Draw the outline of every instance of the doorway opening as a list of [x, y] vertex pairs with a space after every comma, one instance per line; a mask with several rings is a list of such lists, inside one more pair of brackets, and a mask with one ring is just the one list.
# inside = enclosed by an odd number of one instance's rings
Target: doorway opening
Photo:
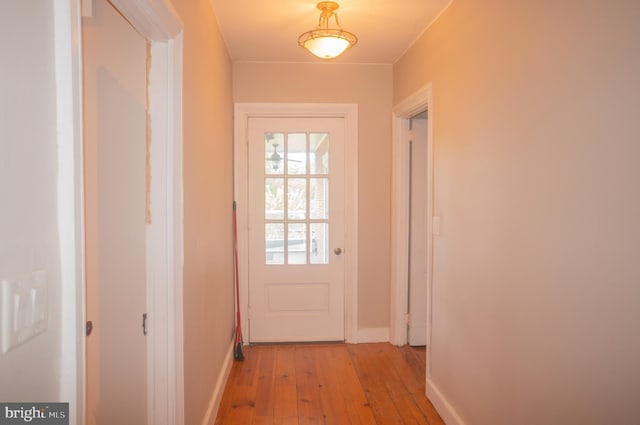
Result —
[[427, 376], [429, 375], [431, 280], [432, 275], [433, 199], [433, 159], [431, 85], [418, 91], [397, 105], [393, 110], [392, 185], [392, 261], [390, 342], [396, 345], [403, 345], [408, 343], [427, 346]]
[[[152, 178], [143, 183], [142, 194], [136, 193], [136, 202], [145, 204], [145, 194], [152, 201], [138, 210], [142, 212], [142, 226], [136, 226], [142, 233], [138, 239], [140, 252], [144, 256], [140, 270], [142, 298], [138, 304], [146, 306], [145, 313], [133, 315], [126, 325], [135, 327], [138, 334], [144, 334], [146, 357], [141, 363], [146, 362], [146, 371], [139, 373], [146, 377], [146, 400], [139, 400], [146, 412], [138, 412], [141, 422], [160, 425], [170, 423], [184, 423], [184, 406], [182, 340], [182, 175], [182, 25], [169, 0], [111, 0], [108, 5], [116, 10], [118, 15], [125, 19], [146, 42], [146, 53], [137, 56], [146, 57], [147, 85], [146, 90], [148, 119], [146, 133], [151, 143], [144, 147], [145, 134], [135, 140], [142, 140], [142, 159], [136, 162], [136, 173], [151, 171]], [[82, 1], [82, 16], [86, 20], [98, 15], [100, 7], [107, 7], [106, 2]], [[115, 347], [105, 347], [122, 356]], [[128, 70], [130, 63], [121, 67]], [[111, 158], [101, 157], [104, 162]], [[88, 362], [97, 360], [89, 357]], [[99, 67], [97, 74], [102, 75]]]
[[428, 258], [427, 213], [427, 175], [429, 159], [427, 155], [428, 129], [428, 115], [426, 110], [409, 118], [409, 167], [409, 201], [408, 212], [409, 216], [408, 243], [408, 277], [407, 310], [408, 314], [407, 327], [408, 344], [412, 346], [426, 346], [427, 308], [427, 288], [429, 259]]
[[[330, 248], [326, 255], [343, 262], [344, 280], [344, 335], [339, 338], [354, 343], [357, 338], [357, 215], [357, 104], [304, 104], [236, 103], [235, 108], [234, 153], [234, 196], [237, 204], [240, 289], [239, 293], [241, 310], [249, 314], [242, 314], [242, 328], [252, 330], [247, 316], [252, 317], [254, 305], [250, 305], [250, 280], [252, 275], [249, 264], [251, 242], [249, 233], [250, 213], [255, 187], [249, 183], [251, 175], [250, 169], [249, 128], [250, 121], [305, 118], [342, 119], [344, 135], [344, 210], [342, 214], [344, 230], [343, 245]], [[305, 221], [296, 216], [281, 220], [275, 217], [263, 218], [261, 226], [263, 237], [268, 236], [274, 246], [260, 245], [260, 253], [256, 254], [265, 263], [280, 257], [276, 251], [283, 249], [279, 244], [292, 251], [281, 259], [306, 258], [305, 262], [311, 263], [318, 259], [314, 256], [295, 256], [294, 250], [305, 245], [307, 253], [314, 253], [313, 237], [309, 238], [310, 245], [292, 243], [297, 237], [276, 237], [272, 230], [285, 225], [295, 224], [301, 226], [300, 230], [308, 228], [308, 234], [318, 236], [322, 233], [319, 226], [324, 225], [322, 218]], [[270, 183], [276, 184], [280, 175], [273, 169], [277, 162], [279, 171], [287, 168], [284, 162], [287, 158], [285, 150], [290, 141], [281, 130], [267, 129], [261, 132], [266, 149], [259, 160], [263, 171], [269, 169]], [[323, 174], [311, 173], [309, 183]], [[299, 153], [294, 149], [290, 158], [298, 160]], [[279, 142], [275, 142], [281, 132], [283, 139]], [[304, 145], [312, 142], [311, 137]], [[283, 289], [281, 284], [275, 290]], [[281, 303], [280, 307], [290, 308]], [[303, 163], [293, 161], [299, 166]]]

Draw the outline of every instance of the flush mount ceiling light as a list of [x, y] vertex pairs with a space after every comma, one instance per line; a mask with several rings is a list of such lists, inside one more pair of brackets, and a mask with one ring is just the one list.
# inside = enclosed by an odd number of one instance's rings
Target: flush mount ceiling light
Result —
[[[329, 59], [337, 57], [341, 54], [348, 48], [356, 44], [358, 40], [355, 35], [342, 29], [339, 23], [336, 11], [340, 5], [332, 1], [324, 1], [318, 3], [316, 7], [321, 11], [318, 25], [316, 29], [305, 32], [298, 39], [298, 44], [303, 47], [316, 56], [323, 59]], [[336, 27], [330, 28], [329, 21], [332, 16], [335, 20]]]

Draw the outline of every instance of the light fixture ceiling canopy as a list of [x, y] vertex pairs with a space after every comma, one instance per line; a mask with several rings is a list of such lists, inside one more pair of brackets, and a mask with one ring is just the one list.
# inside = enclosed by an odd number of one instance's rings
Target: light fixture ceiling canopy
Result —
[[[323, 1], [318, 3], [316, 7], [321, 11], [319, 21], [316, 29], [305, 32], [298, 39], [298, 44], [303, 47], [316, 56], [323, 59], [329, 59], [337, 57], [350, 47], [357, 43], [358, 39], [353, 33], [343, 30], [339, 23], [336, 11], [340, 6], [332, 1]], [[335, 27], [329, 27], [329, 21], [333, 17], [335, 21]]]

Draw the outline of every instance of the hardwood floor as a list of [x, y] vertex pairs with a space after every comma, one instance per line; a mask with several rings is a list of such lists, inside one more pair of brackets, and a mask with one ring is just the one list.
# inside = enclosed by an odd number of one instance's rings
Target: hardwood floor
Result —
[[244, 347], [245, 362], [234, 362], [223, 396], [215, 424], [263, 425], [324, 424], [331, 425], [368, 424], [418, 424], [445, 425], [425, 395], [425, 348], [396, 347], [386, 343], [372, 344], [264, 345]]

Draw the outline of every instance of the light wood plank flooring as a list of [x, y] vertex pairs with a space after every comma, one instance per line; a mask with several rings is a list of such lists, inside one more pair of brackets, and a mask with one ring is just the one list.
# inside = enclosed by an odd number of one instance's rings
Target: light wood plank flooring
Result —
[[375, 344], [261, 345], [244, 347], [245, 361], [234, 363], [223, 396], [215, 424], [262, 425], [325, 424], [329, 425], [370, 424], [418, 424], [445, 425], [425, 395], [425, 348], [396, 347], [386, 343]]

